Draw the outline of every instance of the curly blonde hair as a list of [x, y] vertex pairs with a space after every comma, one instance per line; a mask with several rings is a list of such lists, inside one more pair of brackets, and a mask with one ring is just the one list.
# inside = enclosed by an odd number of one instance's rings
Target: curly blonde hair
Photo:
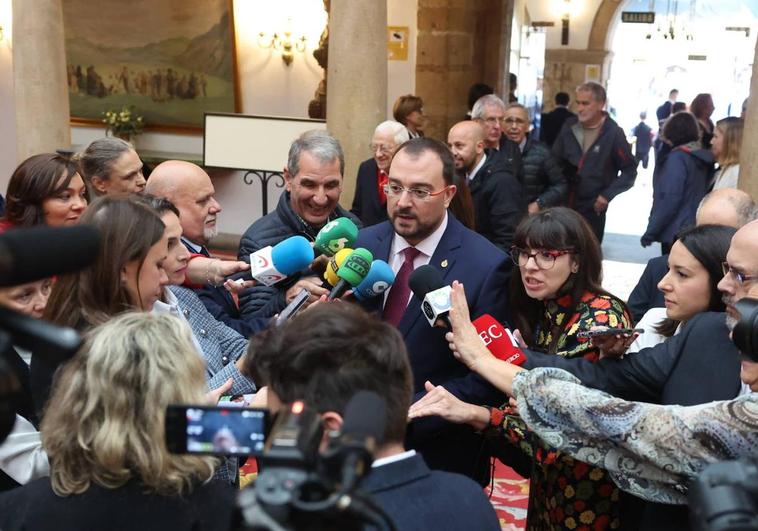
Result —
[[66, 365], [57, 380], [41, 426], [42, 443], [51, 461], [51, 481], [54, 492], [61, 496], [82, 493], [94, 483], [115, 490], [134, 478], [149, 490], [166, 495], [174, 495], [189, 491], [197, 483], [211, 478], [216, 462], [214, 458], [169, 454], [165, 443], [164, 428], [166, 406], [172, 403], [202, 403], [207, 392], [204, 363], [192, 344], [188, 326], [176, 317], [129, 311], [91, 330], [80, 352]]

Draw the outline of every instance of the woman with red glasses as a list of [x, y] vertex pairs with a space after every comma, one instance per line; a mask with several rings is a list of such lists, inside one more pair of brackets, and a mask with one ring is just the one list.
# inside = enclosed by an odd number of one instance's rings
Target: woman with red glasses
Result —
[[[579, 337], [578, 332], [598, 326], [614, 328], [630, 328], [632, 320], [625, 304], [602, 288], [602, 258], [599, 243], [587, 222], [573, 210], [555, 206], [524, 219], [516, 229], [511, 256], [518, 270], [513, 272], [510, 289], [512, 322], [528, 348], [569, 358], [582, 357], [595, 361], [600, 357], [600, 350], [588, 340]], [[515, 409], [506, 405], [498, 409], [466, 404], [450, 396], [442, 409], [433, 412], [453, 422], [467, 423], [490, 434], [491, 450], [496, 457], [530, 479], [529, 504], [526, 530], [582, 529], [617, 529], [621, 524], [619, 490], [603, 469], [592, 467], [554, 450], [526, 428]], [[432, 403], [444, 389], [428, 387], [429, 395], [412, 406], [409, 417], [428, 415], [424, 402]]]

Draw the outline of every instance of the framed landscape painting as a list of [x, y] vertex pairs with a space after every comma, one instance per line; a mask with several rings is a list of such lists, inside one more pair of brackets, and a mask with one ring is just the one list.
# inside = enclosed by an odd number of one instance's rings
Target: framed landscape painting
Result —
[[72, 123], [102, 125], [103, 112], [133, 105], [136, 113], [143, 116], [147, 129], [169, 131], [201, 131], [205, 112], [239, 112], [232, 0], [100, 0], [94, 3], [89, 0], [64, 0], [63, 5], [68, 85]]

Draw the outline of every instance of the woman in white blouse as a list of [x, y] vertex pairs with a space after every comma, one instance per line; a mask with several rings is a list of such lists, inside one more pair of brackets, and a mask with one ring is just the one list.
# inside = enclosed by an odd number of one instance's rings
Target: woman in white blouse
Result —
[[636, 325], [645, 331], [637, 337], [626, 352], [636, 352], [644, 348], [655, 346], [678, 332], [685, 322], [699, 313], [707, 311], [723, 312], [725, 308], [717, 285], [723, 276], [722, 265], [725, 260], [731, 239], [735, 232], [735, 228], [718, 225], [701, 225], [680, 231], [677, 239], [672, 246], [668, 259], [669, 271], [658, 284], [658, 289], [664, 293], [665, 308], [651, 308]]

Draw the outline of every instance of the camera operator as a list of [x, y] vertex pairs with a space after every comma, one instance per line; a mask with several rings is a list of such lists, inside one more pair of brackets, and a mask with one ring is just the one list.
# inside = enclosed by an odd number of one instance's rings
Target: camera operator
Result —
[[[481, 488], [473, 481], [461, 475], [430, 470], [420, 455], [403, 448], [407, 415], [412, 393], [412, 377], [407, 353], [401, 336], [395, 328], [370, 316], [357, 307], [347, 303], [321, 303], [299, 315], [282, 327], [252, 341], [245, 368], [268, 387], [268, 406], [274, 413], [284, 405], [299, 399], [319, 413], [326, 433], [340, 431], [346, 404], [360, 390], [374, 391], [387, 402], [387, 416], [383, 442], [376, 452], [372, 469], [359, 486], [394, 520], [397, 529], [500, 529], [496, 514]], [[326, 446], [326, 434], [322, 446]]]

